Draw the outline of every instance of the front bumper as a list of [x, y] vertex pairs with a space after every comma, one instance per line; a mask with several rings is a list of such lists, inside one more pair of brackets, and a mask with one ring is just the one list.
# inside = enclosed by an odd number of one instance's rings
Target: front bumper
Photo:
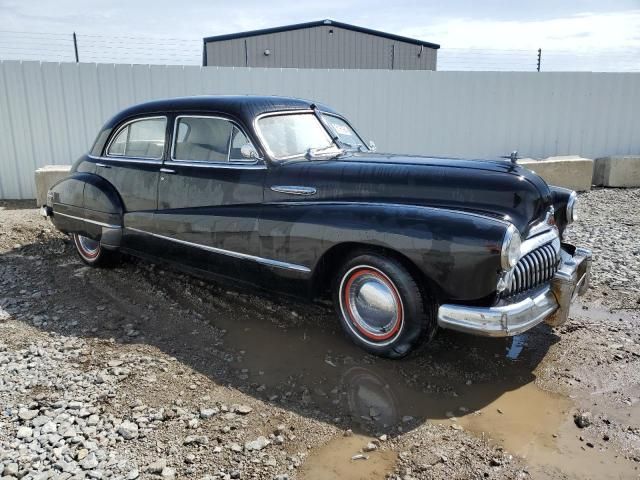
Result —
[[577, 248], [564, 243], [561, 252], [561, 265], [549, 285], [537, 290], [535, 294], [520, 300], [492, 307], [477, 307], [448, 304], [440, 306], [438, 312], [438, 323], [440, 327], [485, 336], [501, 337], [517, 335], [544, 321], [553, 326], [561, 325], [567, 320], [571, 302], [579, 295], [583, 295], [588, 288], [592, 259], [591, 250]]
[[51, 217], [52, 215], [52, 211], [51, 207], [44, 205], [45, 206], [41, 206], [40, 211], [41, 216], [42, 216], [47, 219]]

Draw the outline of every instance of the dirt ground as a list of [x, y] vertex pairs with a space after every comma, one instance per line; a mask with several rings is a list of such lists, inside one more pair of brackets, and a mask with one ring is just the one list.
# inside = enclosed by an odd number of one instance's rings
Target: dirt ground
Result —
[[556, 330], [543, 325], [511, 339], [485, 339], [441, 330], [427, 350], [400, 361], [383, 360], [364, 353], [345, 339], [329, 306], [303, 304], [226, 288], [130, 257], [113, 269], [91, 269], [80, 262], [68, 239], [39, 216], [32, 202], [0, 202], [0, 473], [8, 478], [108, 478], [399, 479], [533, 478], [552, 479], [613, 479], [640, 478], [640, 241], [640, 190], [597, 190], [580, 195], [581, 218], [568, 233], [574, 242], [594, 249], [594, 280], [590, 291], [573, 306], [570, 321]]

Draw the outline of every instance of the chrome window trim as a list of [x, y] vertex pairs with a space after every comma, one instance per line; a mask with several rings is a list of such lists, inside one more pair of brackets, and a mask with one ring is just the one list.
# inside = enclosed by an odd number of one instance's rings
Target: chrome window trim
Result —
[[[122, 158], [124, 162], [128, 159], [149, 160], [157, 160], [162, 161], [166, 148], [166, 129], [168, 121], [168, 117], [165, 115], [158, 115], [150, 117], [139, 117], [127, 121], [119, 126], [117, 130], [111, 136], [106, 146], [103, 151], [104, 153], [103, 158], [112, 159], [118, 160]], [[162, 153], [161, 157], [141, 157], [121, 155], [109, 155], [109, 150], [113, 142], [124, 128], [136, 122], [148, 120], [153, 120], [156, 119], [165, 119], [164, 131], [165, 129], [165, 135]]]
[[119, 229], [122, 228], [120, 225], [115, 225], [88, 219], [67, 214], [59, 212], [56, 212], [54, 209], [53, 216], [57, 216], [58, 215], [73, 219], [87, 222], [93, 224], [109, 228]]
[[136, 157], [109, 157], [99, 156], [87, 155], [90, 159], [94, 160], [113, 161], [124, 163], [150, 164], [158, 165], [162, 164], [162, 159], [148, 159]]
[[200, 249], [214, 253], [225, 255], [240, 259], [253, 261], [264, 265], [307, 273], [311, 272], [311, 269], [305, 266], [290, 263], [256, 256], [209, 246], [175, 238], [130, 227], [124, 227], [128, 230], [152, 236], [161, 239]]
[[218, 169], [225, 169], [248, 170], [263, 170], [268, 168], [263, 162], [257, 163], [248, 163], [250, 164], [231, 162], [209, 162], [187, 161], [172, 161], [163, 162], [165, 166], [183, 167], [207, 168]]
[[250, 166], [262, 164], [264, 159], [260, 158], [253, 160], [244, 161], [240, 160], [230, 160], [231, 140], [229, 143], [227, 151], [227, 162], [218, 162], [202, 160], [191, 160], [175, 158], [175, 148], [177, 143], [178, 127], [178, 123], [181, 118], [190, 118], [217, 119], [226, 121], [230, 123], [234, 126], [253, 144], [245, 131], [238, 123], [231, 119], [220, 115], [195, 115], [185, 114], [183, 115], [178, 115], [174, 118], [174, 122], [171, 141], [171, 147], [169, 161], [164, 162], [168, 164], [190, 166], [219, 166], [223, 165], [244, 166]]
[[[273, 160], [282, 161], [297, 158], [305, 158], [305, 153], [296, 154], [284, 157], [277, 157], [270, 148], [263, 135], [258, 123], [263, 118], [274, 116], [309, 114], [313, 115], [317, 119], [314, 110], [310, 109], [299, 109], [295, 110], [285, 110], [263, 113], [255, 117], [253, 121], [254, 125], [254, 129], [264, 149]], [[318, 121], [327, 134], [331, 142], [335, 145], [327, 128], [322, 121], [318, 120]]]

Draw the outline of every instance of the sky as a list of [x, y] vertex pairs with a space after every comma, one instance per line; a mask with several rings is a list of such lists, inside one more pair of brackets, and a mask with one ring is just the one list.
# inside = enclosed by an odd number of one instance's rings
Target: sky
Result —
[[328, 18], [441, 44], [439, 69], [527, 69], [534, 68], [538, 48], [543, 49], [543, 66], [549, 69], [640, 70], [640, 0], [548, 0], [526, 1], [521, 0], [379, 1], [325, 0], [318, 2], [271, 0], [238, 0], [234, 2], [214, 0], [131, 0], [127, 1], [109, 0], [0, 0], [0, 58], [14, 58], [56, 60], [73, 60], [72, 31], [77, 33], [81, 61], [108, 61], [198, 64], [201, 60], [201, 37], [310, 21]]

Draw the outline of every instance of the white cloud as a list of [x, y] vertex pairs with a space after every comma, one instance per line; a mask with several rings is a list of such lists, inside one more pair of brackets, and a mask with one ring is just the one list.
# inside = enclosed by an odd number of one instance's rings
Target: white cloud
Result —
[[[328, 18], [441, 44], [439, 69], [497, 69], [530, 70], [535, 68], [537, 49], [543, 48], [543, 69], [616, 70], [640, 70], [640, 11], [636, 0], [611, 0], [607, 3], [592, 0], [516, 2], [509, 0], [449, 0], [445, 2], [425, 2], [421, 0], [327, 0], [321, 3], [280, 0], [243, 0], [232, 2], [197, 0], [182, 3], [169, 0], [93, 0], [89, 2], [78, 0], [57, 0], [54, 6], [45, 0], [0, 0], [0, 58], [17, 58], [73, 61], [72, 31], [78, 32], [81, 60], [199, 64], [201, 60], [202, 37]], [[34, 32], [30, 35], [2, 33], [7, 30]]]
[[458, 18], [444, 19], [426, 27], [410, 27], [403, 30], [406, 35], [420, 38], [433, 39], [446, 48], [525, 49], [577, 50], [640, 47], [640, 10], [602, 14], [582, 13], [571, 16], [547, 20], [496, 21], [488, 19]]

